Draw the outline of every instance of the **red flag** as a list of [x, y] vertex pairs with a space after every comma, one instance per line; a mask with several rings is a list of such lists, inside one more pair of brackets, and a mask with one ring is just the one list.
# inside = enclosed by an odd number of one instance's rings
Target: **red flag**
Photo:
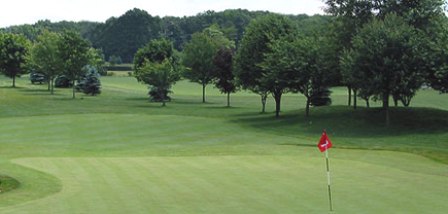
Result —
[[318, 144], [318, 147], [321, 152], [325, 152], [328, 149], [332, 147], [332, 144], [325, 131], [322, 134], [322, 138], [321, 136], [320, 140]]

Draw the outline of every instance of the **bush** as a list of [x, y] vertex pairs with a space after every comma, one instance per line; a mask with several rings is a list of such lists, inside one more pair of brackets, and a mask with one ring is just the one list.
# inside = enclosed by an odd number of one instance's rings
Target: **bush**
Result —
[[322, 87], [315, 89], [312, 91], [312, 95], [310, 99], [311, 105], [316, 107], [319, 106], [327, 106], [331, 105], [332, 101], [330, 97], [331, 91], [326, 87]]
[[76, 89], [88, 95], [94, 96], [100, 94], [101, 92], [101, 85], [99, 77], [101, 77], [100, 76], [97, 71], [93, 66], [87, 66], [85, 67], [86, 73], [82, 79], [77, 82]]

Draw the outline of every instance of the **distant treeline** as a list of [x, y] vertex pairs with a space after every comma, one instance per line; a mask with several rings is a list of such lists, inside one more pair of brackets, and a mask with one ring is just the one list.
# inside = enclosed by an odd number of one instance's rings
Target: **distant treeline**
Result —
[[[195, 16], [183, 17], [164, 17], [152, 16], [143, 10], [135, 8], [127, 12], [118, 18], [114, 17], [109, 18], [105, 23], [91, 22], [86, 21], [78, 22], [65, 21], [53, 23], [48, 20], [39, 21], [31, 25], [27, 24], [0, 29], [0, 31], [23, 34], [32, 41], [45, 29], [56, 32], [67, 30], [79, 32], [82, 36], [90, 41], [94, 47], [102, 50], [107, 61], [114, 59], [124, 63], [131, 63], [137, 50], [147, 44], [150, 40], [160, 38], [167, 38], [173, 42], [175, 50], [182, 50], [185, 44], [191, 39], [191, 35], [213, 25], [219, 26], [224, 34], [238, 46], [243, 36], [245, 29], [252, 19], [269, 14], [271, 12], [259, 11], [254, 12], [240, 9], [234, 10], [227, 10], [222, 12], [206, 11]], [[304, 34], [319, 34], [325, 32], [331, 19], [330, 16], [317, 15], [313, 16], [303, 15], [288, 15]]]

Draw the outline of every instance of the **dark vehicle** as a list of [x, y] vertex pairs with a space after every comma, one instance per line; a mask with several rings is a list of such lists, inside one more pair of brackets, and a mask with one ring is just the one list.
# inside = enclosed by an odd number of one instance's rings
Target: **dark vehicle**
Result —
[[40, 73], [34, 72], [30, 74], [30, 80], [32, 84], [36, 84], [37, 83], [42, 84], [48, 81], [47, 80], [47, 79], [45, 75]]
[[64, 75], [59, 75], [61, 76], [56, 77], [55, 82], [55, 87], [58, 88], [69, 88], [73, 86], [72, 82]]

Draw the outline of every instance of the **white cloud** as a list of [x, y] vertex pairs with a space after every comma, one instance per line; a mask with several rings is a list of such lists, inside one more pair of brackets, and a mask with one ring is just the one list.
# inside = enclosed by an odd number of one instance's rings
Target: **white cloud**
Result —
[[52, 21], [57, 21], [66, 20], [75, 21], [86, 20], [103, 22], [112, 16], [119, 16], [133, 8], [139, 8], [147, 11], [152, 15], [164, 16], [168, 15], [173, 16], [188, 16], [209, 10], [221, 11], [227, 9], [232, 9], [241, 8], [251, 10], [265, 10], [287, 14], [300, 14], [304, 13], [312, 15], [318, 13], [322, 13], [323, 4], [321, 0], [38, 0], [15, 0], [2, 2], [0, 9], [0, 27], [29, 23], [28, 24], [34, 23], [39, 20], [48, 19]]

